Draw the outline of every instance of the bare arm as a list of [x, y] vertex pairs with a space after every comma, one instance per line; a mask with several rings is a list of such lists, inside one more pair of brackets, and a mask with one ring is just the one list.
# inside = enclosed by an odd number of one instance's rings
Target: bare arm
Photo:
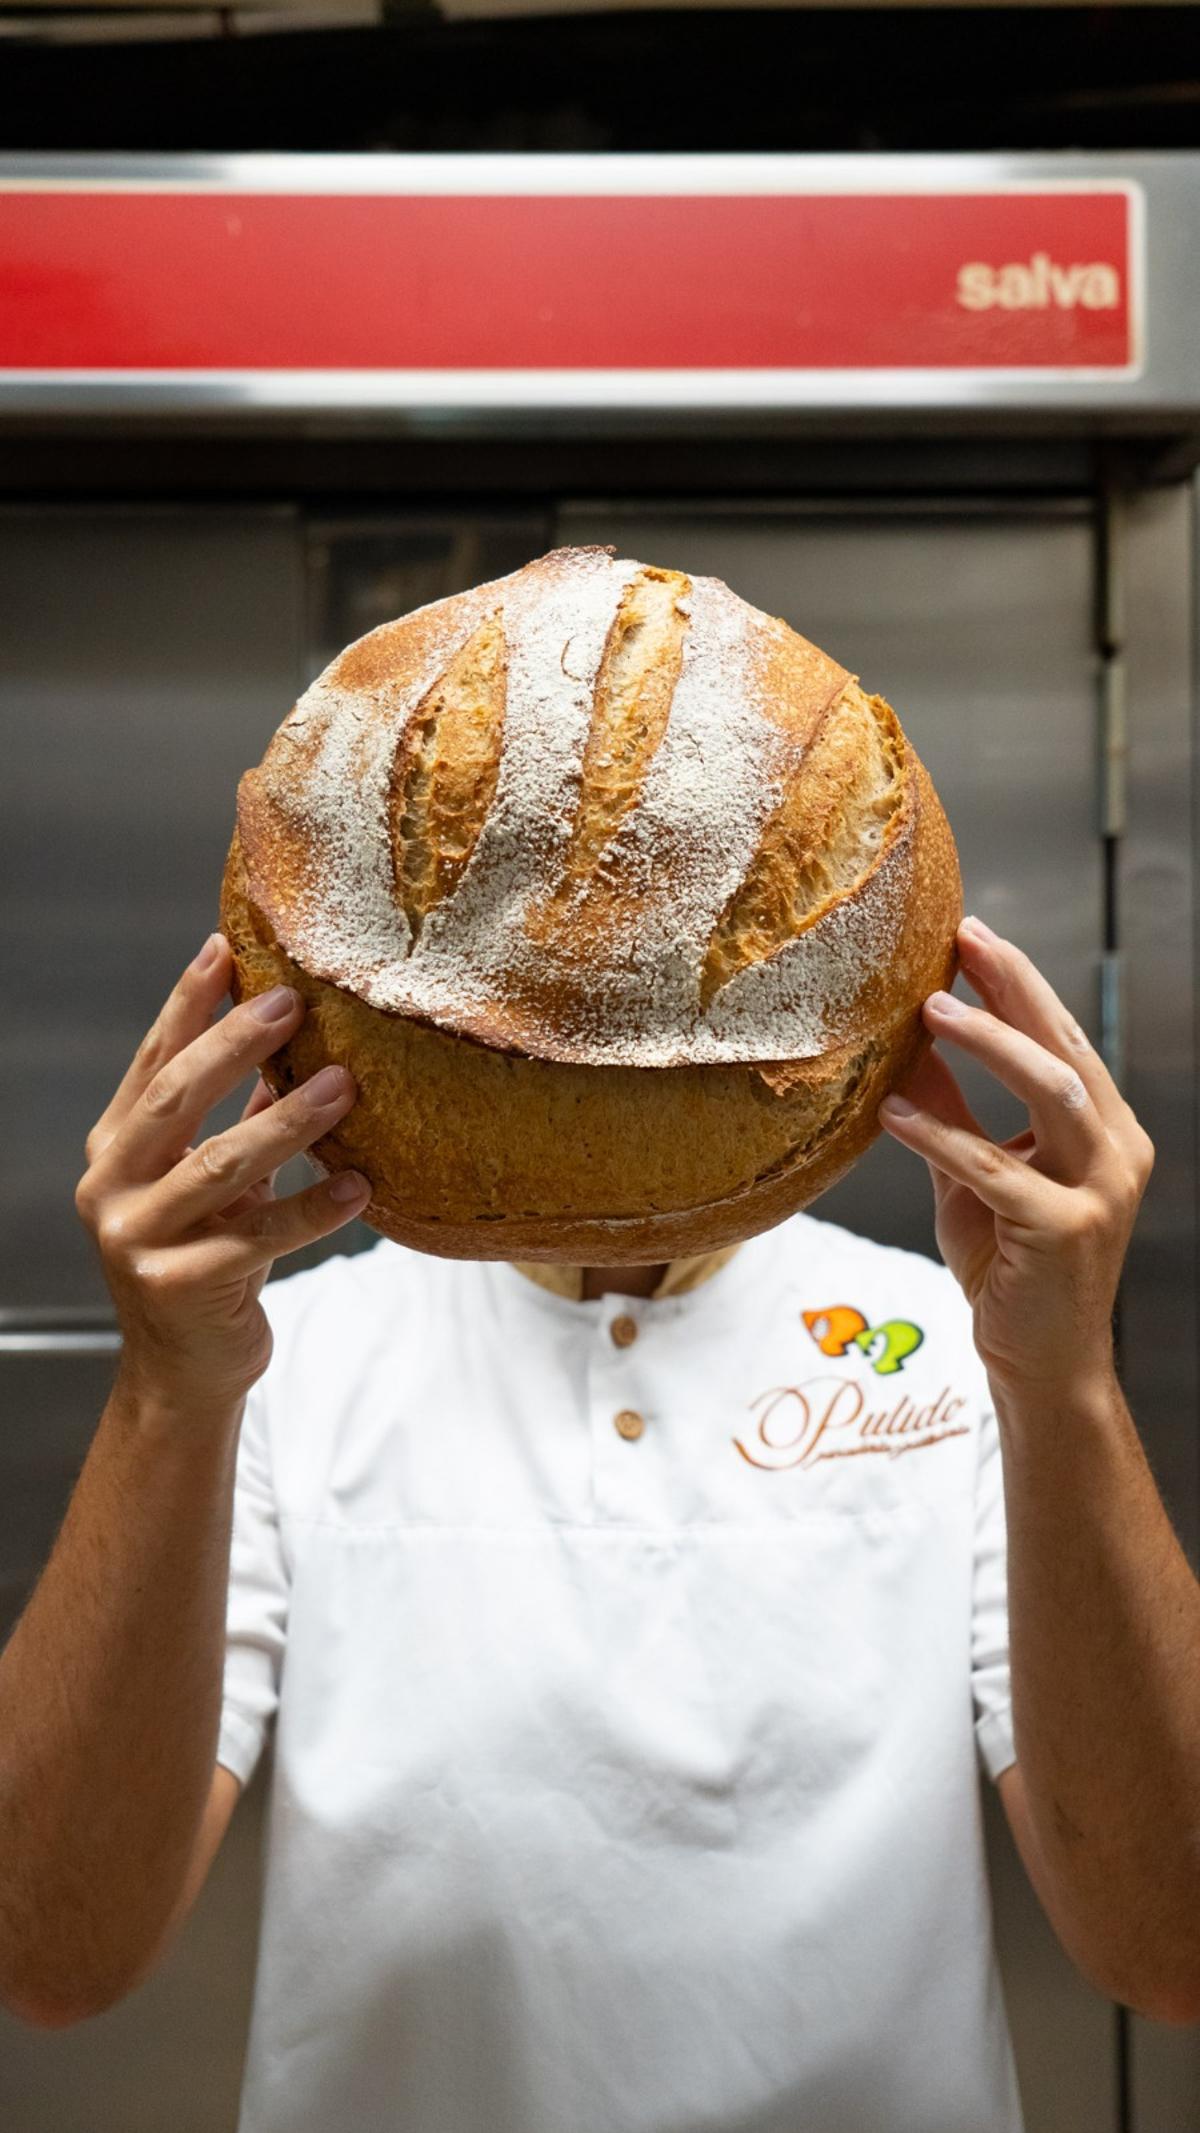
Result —
[[1103, 1065], [1045, 980], [1019, 951], [968, 920], [959, 936], [964, 968], [984, 1008], [934, 995], [924, 1009], [930, 1028], [983, 1063], [1028, 1106], [1031, 1128], [1000, 1149], [982, 1134], [945, 1063], [931, 1056], [907, 1087], [916, 1108], [882, 1107], [887, 1128], [931, 1164], [940, 1246], [973, 1306], [976, 1341], [990, 1378], [1001, 1435], [1008, 1537], [1011, 1655], [1017, 1768], [1001, 1779], [1002, 1796], [1033, 1882], [1066, 1948], [1098, 1987], [1161, 2020], [1200, 2020], [1200, 1594], [1160, 1500], [1114, 1373], [1110, 1324], [1121, 1265], [1153, 1153]]
[[1200, 1592], [1170, 1527], [1119, 1388], [1112, 1381], [1036, 1415], [1011, 1403], [1004, 1421], [1014, 1719], [1023, 1799], [1004, 1801], [1032, 1878], [1066, 1947], [1100, 1987], [1160, 2021], [1200, 2021]]
[[231, 1820], [242, 1789], [238, 1778], [227, 1767], [217, 1764], [213, 1770], [209, 1793], [190, 1856], [185, 1877], [154, 1958], [165, 1952], [182, 1926], [201, 1892]]
[[142, 1978], [195, 1894], [231, 1811], [237, 1782], [215, 1768], [236, 1442], [245, 1395], [270, 1358], [270, 1332], [258, 1298], [272, 1259], [340, 1226], [365, 1204], [365, 1182], [338, 1199], [333, 1179], [280, 1203], [270, 1188], [278, 1164], [325, 1133], [354, 1099], [349, 1075], [315, 1094], [313, 1083], [273, 1105], [257, 1090], [237, 1127], [192, 1149], [188, 1143], [210, 1109], [291, 1034], [302, 1016], [298, 996], [286, 993], [268, 1021], [249, 1003], [211, 1024], [229, 981], [229, 951], [222, 941], [186, 971], [90, 1141], [79, 1211], [97, 1236], [124, 1335], [123, 1361], [50, 1559], [0, 1661], [0, 1998], [29, 2021], [58, 2026], [104, 2009]]

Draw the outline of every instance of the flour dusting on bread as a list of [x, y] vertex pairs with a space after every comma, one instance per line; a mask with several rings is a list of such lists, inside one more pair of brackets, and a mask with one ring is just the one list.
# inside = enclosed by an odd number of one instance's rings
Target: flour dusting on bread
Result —
[[[301, 699], [239, 795], [239, 826], [250, 892], [285, 949], [303, 969], [378, 1008], [535, 1058], [580, 1064], [660, 1067], [811, 1060], [870, 1034], [871, 1008], [904, 953], [921, 779], [897, 726], [889, 776], [870, 774], [861, 807], [839, 770], [839, 705], [868, 703], [837, 662], [712, 579], [685, 580], [596, 549], [560, 550], [505, 579], [423, 609], [349, 646]], [[416, 761], [444, 676], [488, 619], [496, 618], [504, 673], [498, 770], [473, 782], [482, 819], [454, 826], [466, 859], [441, 871], [442, 889], [413, 935], [396, 883], [418, 876], [392, 842], [417, 820], [424, 797], [406, 768], [405, 810], [390, 809], [397, 763]], [[676, 578], [679, 591], [656, 585], [646, 609], [679, 670], [666, 712], [622, 705], [597, 729], [596, 690], [610, 642], [645, 580]], [[752, 884], [744, 920], [737, 899]]]

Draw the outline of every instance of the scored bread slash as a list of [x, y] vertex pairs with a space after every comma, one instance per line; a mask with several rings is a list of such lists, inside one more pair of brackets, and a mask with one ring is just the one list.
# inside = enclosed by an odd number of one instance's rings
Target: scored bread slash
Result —
[[[477, 1256], [575, 1256], [585, 1236], [593, 1259], [663, 1257], [684, 1234], [708, 1244], [766, 1225], [822, 1188], [874, 1133], [877, 1102], [920, 1047], [919, 1001], [950, 976], [961, 895], [953, 842], [929, 780], [887, 703], [781, 620], [759, 613], [722, 584], [590, 549], [559, 550], [514, 574], [374, 630], [335, 659], [283, 723], [261, 766], [243, 778], [223, 912], [242, 983], [299, 982], [311, 1011], [291, 1050], [340, 1059], [357, 1075], [361, 1099], [331, 1139], [331, 1157], [364, 1169], [377, 1188], [368, 1218], [403, 1240]], [[409, 1142], [432, 1137], [423, 1172], [387, 1138], [407, 1101]]]
[[389, 806], [395, 892], [408, 920], [414, 947], [424, 919], [456, 889], [491, 807], [499, 769], [504, 713], [504, 641], [498, 614], [493, 614], [476, 630], [408, 722], [393, 761]]

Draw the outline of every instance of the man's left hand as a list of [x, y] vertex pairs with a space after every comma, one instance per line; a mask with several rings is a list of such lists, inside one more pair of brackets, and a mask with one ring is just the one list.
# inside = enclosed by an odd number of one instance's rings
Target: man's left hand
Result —
[[964, 975], [983, 1004], [976, 1008], [941, 991], [924, 1002], [924, 1022], [938, 1041], [956, 1045], [987, 1068], [1028, 1108], [1030, 1128], [1000, 1145], [983, 1133], [944, 1059], [931, 1052], [879, 1114], [890, 1134], [926, 1159], [933, 1179], [938, 1247], [972, 1305], [976, 1344], [995, 1387], [1046, 1391], [1112, 1377], [1111, 1322], [1116, 1289], [1134, 1219], [1153, 1165], [1153, 1146], [1082, 1030], [1028, 957], [973, 918], [959, 928], [958, 945]]

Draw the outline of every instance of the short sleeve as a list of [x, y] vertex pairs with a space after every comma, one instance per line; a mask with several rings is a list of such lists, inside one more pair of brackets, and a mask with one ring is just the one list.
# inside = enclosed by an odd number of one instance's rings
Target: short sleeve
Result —
[[227, 1610], [223, 1700], [216, 1760], [246, 1783], [257, 1765], [276, 1707], [288, 1612], [288, 1584], [270, 1463], [265, 1384], [254, 1386], [246, 1403], [237, 1458]]
[[1016, 1758], [1012, 1725], [1008, 1627], [1006, 1525], [1000, 1440], [996, 1416], [988, 1405], [981, 1415], [976, 1481], [972, 1627], [972, 1681], [976, 1736], [981, 1760], [994, 1781]]

